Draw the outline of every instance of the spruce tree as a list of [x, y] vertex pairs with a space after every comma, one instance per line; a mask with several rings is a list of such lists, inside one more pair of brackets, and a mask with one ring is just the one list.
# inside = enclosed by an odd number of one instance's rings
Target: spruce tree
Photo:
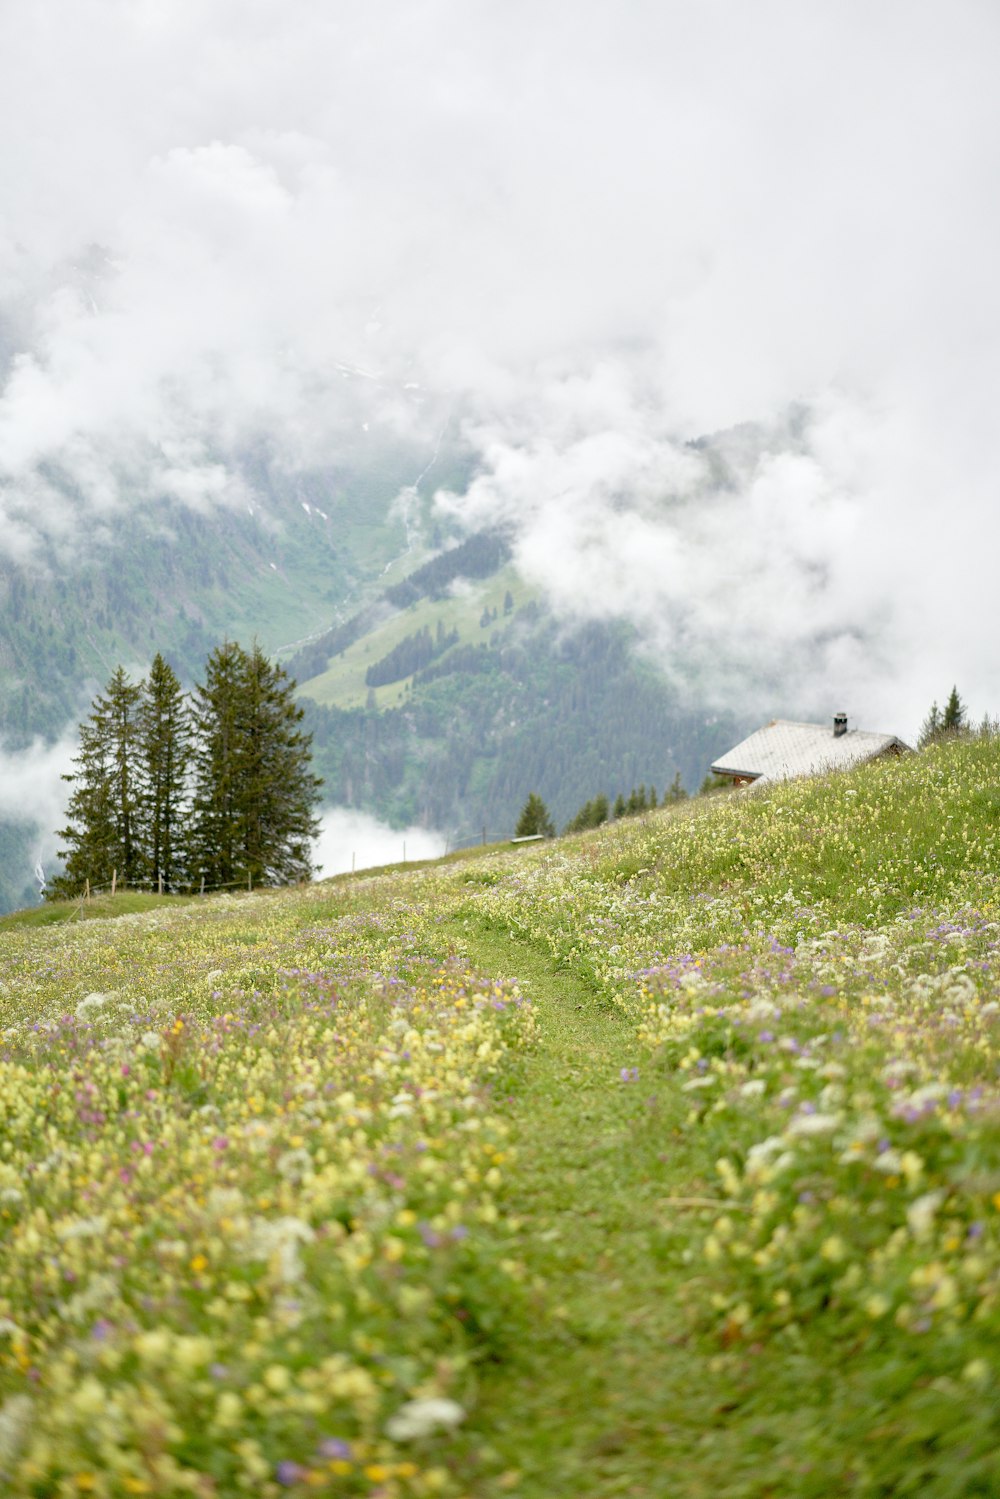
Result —
[[89, 883], [91, 889], [110, 885], [115, 877], [122, 886], [140, 884], [145, 873], [140, 833], [138, 720], [141, 686], [132, 683], [120, 665], [108, 682], [105, 694], [94, 699], [88, 719], [80, 726], [80, 751], [74, 762], [78, 770], [64, 778], [74, 786], [68, 808], [69, 824], [57, 834], [68, 846], [59, 853], [65, 864], [65, 873], [50, 884], [49, 892], [54, 898], [81, 893]]
[[582, 805], [572, 819], [568, 822], [564, 831], [569, 834], [595, 828], [607, 820], [609, 812], [607, 795], [601, 794]]
[[959, 735], [967, 728], [967, 717], [966, 708], [957, 691], [957, 686], [953, 686], [944, 710], [941, 723], [942, 731], [946, 734]]
[[942, 713], [935, 700], [921, 727], [918, 739], [918, 747], [923, 748], [943, 738], [951, 738], [966, 735], [969, 731], [967, 710], [957, 691], [957, 686], [953, 686]]
[[310, 770], [311, 736], [298, 729], [304, 712], [294, 701], [294, 686], [281, 667], [271, 664], [257, 645], [250, 653], [228, 641], [208, 657], [204, 683], [196, 687], [193, 818], [189, 850], [192, 883], [212, 888], [249, 884], [280, 884], [308, 877], [312, 871], [310, 845], [319, 828], [313, 812], [322, 782]]
[[235, 643], [227, 641], [215, 649], [206, 661], [204, 683], [195, 686], [193, 704], [194, 738], [192, 816], [186, 854], [191, 884], [217, 888], [243, 882], [247, 876], [241, 865], [240, 793], [240, 764], [243, 738], [241, 700], [247, 660], [245, 652]]
[[177, 676], [159, 652], [143, 685], [139, 719], [141, 836], [147, 879], [152, 887], [169, 892], [176, 889], [183, 876], [183, 848], [186, 814], [186, 780], [190, 751], [189, 710]]
[[46, 899], [59, 899], [80, 894], [88, 887], [96, 889], [111, 882], [114, 869], [116, 836], [111, 797], [110, 753], [103, 718], [94, 715], [80, 726], [80, 747], [74, 762], [77, 771], [62, 778], [74, 786], [67, 810], [68, 824], [56, 834], [67, 845], [57, 853], [64, 865], [63, 873], [48, 882], [45, 891]]
[[525, 837], [541, 835], [545, 837], [554, 837], [555, 828], [544, 802], [536, 793], [531, 793], [522, 809], [515, 831], [515, 837]]
[[305, 712], [294, 700], [295, 683], [255, 645], [246, 660], [244, 686], [246, 744], [241, 769], [240, 799], [244, 840], [243, 860], [247, 874], [254, 883], [288, 883], [309, 878], [312, 872], [311, 845], [320, 827], [313, 813], [323, 781], [310, 772], [311, 736], [298, 728]]
[[918, 747], [922, 749], [933, 742], [941, 735], [941, 714], [936, 699], [932, 704], [927, 716], [922, 724], [918, 739]]

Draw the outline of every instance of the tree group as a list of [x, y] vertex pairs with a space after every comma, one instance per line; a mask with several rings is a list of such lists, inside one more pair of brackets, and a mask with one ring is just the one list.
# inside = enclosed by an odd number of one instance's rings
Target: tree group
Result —
[[81, 726], [66, 825], [60, 832], [64, 870], [46, 893], [59, 898], [113, 883], [165, 891], [295, 882], [312, 874], [311, 844], [319, 828], [313, 811], [322, 782], [310, 772], [310, 737], [298, 728], [303, 713], [294, 700], [294, 682], [255, 645], [250, 652], [228, 641], [207, 658], [204, 681], [187, 697], [170, 665], [158, 653], [145, 680], [134, 684], [119, 666]]

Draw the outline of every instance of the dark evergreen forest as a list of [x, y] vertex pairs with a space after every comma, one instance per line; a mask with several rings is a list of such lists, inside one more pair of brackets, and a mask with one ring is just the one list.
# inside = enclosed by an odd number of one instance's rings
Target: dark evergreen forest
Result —
[[312, 733], [314, 758], [331, 800], [372, 809], [399, 824], [410, 820], [472, 838], [484, 825], [495, 836], [507, 836], [528, 793], [538, 791], [560, 827], [591, 797], [641, 783], [668, 787], [678, 773], [688, 790], [697, 790], [713, 757], [743, 730], [732, 716], [709, 716], [677, 701], [654, 666], [636, 657], [634, 639], [625, 627], [590, 623], [569, 634], [535, 609], [521, 610], [490, 646], [458, 646], [419, 675], [410, 698], [397, 708], [344, 710], [319, 706], [307, 699], [304, 726]]

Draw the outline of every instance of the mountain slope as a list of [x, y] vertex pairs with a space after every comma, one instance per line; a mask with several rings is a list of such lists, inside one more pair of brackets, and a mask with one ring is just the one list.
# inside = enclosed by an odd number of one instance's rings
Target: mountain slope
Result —
[[53, 1488], [70, 1472], [86, 1492], [164, 1472], [179, 1489], [364, 1492], [374, 1485], [443, 1498], [658, 1493], [740, 1499], [992, 1494], [1000, 1484], [1000, 1420], [994, 1395], [1000, 1261], [1000, 1100], [996, 1072], [1000, 974], [1000, 742], [982, 739], [822, 778], [711, 799], [553, 844], [464, 856], [416, 870], [59, 927], [8, 929], [0, 959], [0, 1101], [7, 1100], [9, 1152], [0, 1172], [9, 1353], [0, 1358], [1, 1476], [14, 1499]]

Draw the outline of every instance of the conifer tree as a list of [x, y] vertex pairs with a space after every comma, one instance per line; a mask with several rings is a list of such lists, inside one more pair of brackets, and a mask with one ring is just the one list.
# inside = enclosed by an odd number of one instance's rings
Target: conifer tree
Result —
[[186, 815], [186, 781], [190, 750], [189, 710], [177, 676], [159, 652], [143, 685], [139, 719], [141, 839], [148, 881], [152, 887], [169, 892], [177, 888], [183, 874], [182, 854]]
[[65, 777], [74, 787], [68, 807], [69, 824], [57, 834], [68, 846], [59, 853], [65, 864], [65, 873], [50, 884], [48, 892], [55, 898], [81, 893], [89, 883], [91, 889], [111, 884], [114, 877], [124, 886], [142, 882], [143, 858], [139, 835], [138, 724], [141, 687], [131, 682], [122, 667], [118, 667], [108, 682], [105, 694], [94, 698], [91, 714], [80, 727], [80, 751], [74, 762], [78, 771]]
[[204, 683], [195, 686], [193, 701], [194, 739], [192, 816], [186, 855], [192, 885], [202, 881], [210, 889], [245, 881], [246, 871], [241, 868], [241, 850], [239, 794], [242, 739], [241, 695], [247, 655], [235, 642], [225, 642], [213, 651], [206, 662]]
[[241, 769], [240, 802], [244, 835], [243, 856], [247, 874], [254, 882], [285, 883], [306, 879], [312, 874], [311, 845], [319, 830], [313, 811], [323, 782], [310, 769], [311, 736], [298, 728], [305, 712], [294, 700], [295, 683], [255, 645], [246, 660], [244, 681], [246, 742]]
[[946, 702], [944, 710], [940, 710], [936, 701], [932, 705], [930, 710], [921, 727], [918, 739], [918, 748], [924, 748], [940, 739], [963, 736], [969, 732], [967, 710], [957, 691], [957, 686], [953, 686]]
[[937, 739], [941, 731], [941, 714], [936, 699], [932, 704], [927, 716], [922, 724], [918, 739], [918, 747], [923, 748]]
[[534, 791], [529, 796], [521, 812], [515, 831], [515, 837], [524, 837], [541, 835], [545, 837], [554, 837], [555, 828], [544, 802]]
[[607, 795], [601, 794], [582, 805], [574, 816], [567, 824], [565, 829], [565, 833], [574, 833], [598, 827], [608, 819], [609, 807]]
[[294, 685], [280, 666], [272, 665], [257, 645], [250, 653], [228, 641], [209, 656], [204, 683], [196, 687], [193, 819], [189, 846], [192, 884], [203, 879], [209, 888], [248, 883], [285, 883], [310, 876], [310, 844], [319, 829], [313, 811], [322, 782], [309, 771], [311, 737], [298, 728], [304, 711], [294, 702]]
[[953, 686], [942, 716], [941, 727], [945, 734], [960, 734], [967, 728], [967, 719], [966, 708], [957, 691], [957, 686]]

